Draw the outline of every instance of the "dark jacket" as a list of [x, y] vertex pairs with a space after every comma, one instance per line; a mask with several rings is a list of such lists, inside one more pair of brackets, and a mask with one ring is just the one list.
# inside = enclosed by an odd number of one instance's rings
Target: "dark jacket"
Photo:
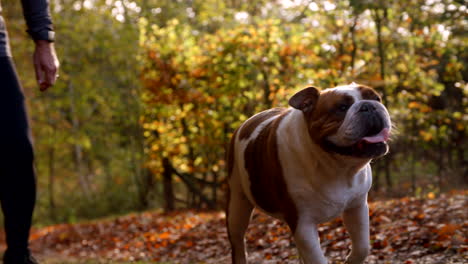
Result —
[[[23, 14], [25, 18], [27, 26], [27, 31], [34, 40], [47, 39], [48, 33], [54, 30], [53, 29], [49, 8], [48, 0], [21, 0], [23, 8]], [[0, 7], [0, 57], [11, 56], [9, 49], [8, 41], [8, 37], [4, 21], [1, 15], [1, 4]]]

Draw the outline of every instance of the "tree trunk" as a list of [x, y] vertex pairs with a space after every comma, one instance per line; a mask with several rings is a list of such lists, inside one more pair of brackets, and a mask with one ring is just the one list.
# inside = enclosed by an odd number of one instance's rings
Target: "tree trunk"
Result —
[[[382, 82], [381, 88], [382, 94], [382, 99], [383, 103], [389, 106], [388, 104], [385, 79], [386, 77], [386, 68], [385, 64], [386, 60], [385, 53], [385, 49], [382, 37], [382, 25], [386, 16], [387, 11], [385, 7], [382, 11], [383, 13], [382, 15], [378, 9], [374, 10], [374, 18], [376, 26], [378, 47], [378, 51], [380, 62], [380, 75]], [[391, 159], [391, 155], [387, 155], [387, 156], [384, 160], [384, 167], [385, 177], [388, 188], [390, 192], [392, 188], [391, 174], [390, 167]]]
[[380, 163], [376, 163], [374, 167], [374, 181], [373, 179], [374, 185], [373, 183], [375, 191], [378, 192], [380, 189]]
[[387, 156], [387, 157], [384, 161], [384, 166], [385, 176], [386, 184], [389, 192], [390, 191], [391, 193], [393, 185], [391, 175], [390, 164], [391, 166], [391, 159], [392, 155], [391, 154]]
[[[382, 100], [384, 104], [388, 104], [387, 97], [386, 87], [385, 82], [386, 70], [385, 65], [386, 61], [385, 54], [385, 49], [384, 44], [382, 38], [382, 28], [383, 18], [380, 13], [379, 10], [374, 10], [374, 19], [375, 21], [377, 34], [378, 52], [380, 63], [380, 75], [382, 82]], [[384, 9], [383, 12], [386, 13], [386, 9]]]
[[[443, 148], [442, 135], [440, 127], [438, 127], [437, 130], [437, 134], [438, 140], [437, 138], [438, 156], [437, 160], [438, 166], [438, 181], [437, 179], [439, 190], [442, 190], [443, 184], [443, 175], [442, 177], [443, 171], [443, 165], [444, 161], [443, 159], [444, 153]], [[441, 123], [442, 121], [438, 119], [437, 118], [437, 123]]]
[[272, 104], [272, 100], [270, 98], [270, 85], [269, 78], [268, 74], [266, 70], [262, 68], [261, 71], [263, 78], [263, 86], [262, 84], [263, 90], [263, 100], [266, 107], [267, 108], [271, 108]]
[[70, 100], [70, 117], [72, 125], [72, 131], [75, 142], [73, 144], [73, 158], [75, 166], [75, 171], [78, 175], [79, 183], [84, 194], [86, 198], [90, 199], [90, 186], [88, 181], [87, 176], [83, 168], [83, 155], [82, 148], [77, 141], [79, 137], [80, 125], [76, 109], [76, 97], [73, 84], [70, 81], [68, 84], [68, 89]]
[[56, 220], [56, 206], [54, 194], [55, 180], [55, 165], [54, 167], [55, 161], [55, 150], [53, 146], [51, 146], [48, 151], [49, 157], [48, 167], [49, 173], [49, 180], [48, 185], [49, 199], [50, 215], [51, 219]]
[[416, 121], [415, 117], [411, 117], [411, 130], [413, 134], [411, 138], [410, 139], [409, 149], [411, 153], [410, 175], [411, 179], [411, 187], [413, 195], [415, 194], [416, 188], [416, 184], [415, 165], [417, 153], [416, 152], [418, 148], [415, 148], [414, 145], [416, 138], [417, 135], [415, 134], [417, 130], [416, 129]]
[[216, 183], [212, 185], [212, 200], [214, 204], [217, 204], [217, 191], [218, 185], [216, 184], [218, 180], [218, 174], [215, 172], [213, 172], [213, 182]]
[[172, 166], [169, 161], [167, 157], [163, 158], [163, 169], [164, 167], [163, 176], [163, 188], [165, 204], [164, 207], [164, 211], [167, 212], [173, 211], [175, 208], [175, 202], [174, 204], [175, 199], [174, 194], [172, 177], [173, 171]]
[[468, 184], [468, 162], [466, 161], [465, 154], [465, 149], [461, 146], [464, 144], [461, 144], [461, 145], [457, 147], [457, 154], [459, 166], [461, 169], [460, 178], [460, 182], [465, 185]]
[[353, 78], [355, 75], [355, 71], [354, 67], [355, 65], [355, 61], [357, 50], [356, 34], [355, 34], [357, 23], [359, 16], [360, 15], [356, 15], [354, 19], [353, 24], [350, 29], [352, 43], [351, 60], [351, 71]]

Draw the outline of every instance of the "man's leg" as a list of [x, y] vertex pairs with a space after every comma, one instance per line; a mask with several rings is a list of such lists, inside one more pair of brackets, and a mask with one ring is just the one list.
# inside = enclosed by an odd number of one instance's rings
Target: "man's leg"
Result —
[[1, 205], [4, 216], [7, 247], [4, 257], [4, 264], [17, 263], [35, 263], [30, 259], [28, 247], [28, 241], [36, 195], [36, 188], [35, 175], [33, 165], [33, 152], [24, 100], [24, 98], [11, 57], [0, 57], [0, 197]]

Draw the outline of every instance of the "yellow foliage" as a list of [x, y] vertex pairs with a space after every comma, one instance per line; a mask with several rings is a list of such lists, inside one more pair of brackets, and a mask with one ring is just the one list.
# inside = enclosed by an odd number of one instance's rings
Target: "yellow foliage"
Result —
[[420, 111], [423, 113], [427, 113], [432, 111], [432, 108], [426, 105], [422, 105], [420, 108]]
[[423, 130], [420, 130], [419, 133], [421, 137], [422, 137], [424, 141], [431, 141], [433, 139], [433, 135], [430, 133]]
[[458, 120], [460, 120], [462, 117], [462, 113], [458, 112], [454, 112], [453, 115], [454, 118]]
[[160, 149], [159, 145], [155, 144], [153, 144], [151, 148], [151, 150], [156, 152], [157, 151]]
[[429, 192], [427, 195], [427, 198], [430, 199], [435, 199], [436, 196], [435, 195], [433, 192]]
[[408, 108], [412, 109], [417, 108], [421, 107], [420, 106], [420, 103], [413, 101], [408, 104]]

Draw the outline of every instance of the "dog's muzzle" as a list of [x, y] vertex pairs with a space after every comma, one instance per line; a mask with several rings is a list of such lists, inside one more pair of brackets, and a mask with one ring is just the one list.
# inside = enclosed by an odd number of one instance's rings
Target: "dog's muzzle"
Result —
[[373, 158], [381, 156], [388, 152], [388, 146], [387, 142], [389, 138], [391, 129], [391, 123], [389, 115], [385, 107], [377, 101], [363, 100], [354, 104], [348, 111], [342, 125], [334, 135], [326, 139], [322, 146], [328, 151], [350, 156], [366, 158]]

